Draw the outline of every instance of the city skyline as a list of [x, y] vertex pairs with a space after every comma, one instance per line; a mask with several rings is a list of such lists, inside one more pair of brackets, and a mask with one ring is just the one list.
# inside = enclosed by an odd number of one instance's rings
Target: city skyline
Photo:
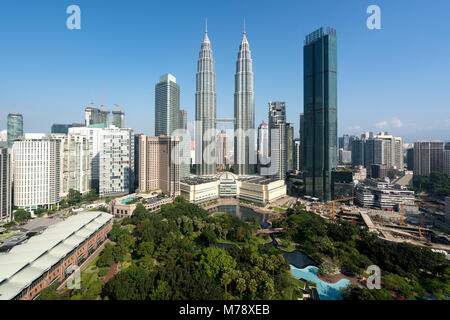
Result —
[[[368, 30], [365, 25], [367, 5], [351, 3], [347, 13], [336, 5], [326, 1], [322, 2], [328, 4], [326, 12], [338, 12], [335, 16], [320, 17], [312, 11], [311, 17], [304, 18], [304, 10], [314, 9], [317, 5], [304, 2], [289, 5], [286, 15], [292, 18], [277, 24], [263, 25], [264, 18], [280, 9], [269, 3], [263, 3], [263, 9], [253, 13], [250, 4], [244, 3], [239, 13], [231, 12], [232, 5], [216, 4], [207, 10], [198, 10], [202, 2], [190, 3], [185, 19], [191, 24], [180, 31], [177, 23], [167, 29], [150, 44], [130, 42], [123, 38], [127, 32], [135, 32], [138, 38], [155, 34], [153, 28], [164, 16], [152, 22], [142, 19], [142, 26], [128, 21], [132, 15], [143, 19], [143, 14], [126, 5], [108, 4], [112, 16], [118, 17], [123, 13], [126, 17], [124, 22], [111, 27], [117, 38], [92, 42], [111, 30], [100, 26], [106, 17], [99, 11], [106, 2], [91, 3], [80, 1], [83, 18], [82, 30], [69, 31], [64, 26], [65, 8], [46, 6], [32, 9], [38, 13], [49, 12], [47, 21], [30, 21], [31, 9], [10, 3], [1, 3], [2, 11], [9, 13], [0, 20], [14, 30], [4, 37], [5, 46], [12, 50], [0, 53], [9, 62], [0, 78], [0, 130], [6, 129], [6, 117], [8, 113], [20, 113], [24, 115], [24, 132], [49, 132], [53, 123], [81, 122], [79, 110], [89, 105], [91, 98], [98, 107], [104, 99], [107, 109], [116, 103], [120, 104], [127, 117], [126, 126], [147, 134], [154, 134], [154, 99], [152, 87], [160, 75], [169, 72], [175, 75], [182, 88], [180, 108], [187, 109], [189, 123], [194, 119], [195, 56], [207, 16], [217, 64], [217, 118], [232, 118], [233, 90], [233, 73], [237, 40], [242, 31], [242, 21], [245, 16], [247, 33], [251, 34], [253, 58], [255, 62], [255, 121], [266, 120], [266, 101], [277, 100], [286, 101], [288, 118], [298, 117], [302, 110], [302, 65], [301, 41], [305, 35], [323, 25], [331, 25], [339, 31], [340, 54], [338, 58], [340, 67], [338, 94], [338, 106], [339, 136], [345, 133], [358, 134], [363, 131], [386, 131], [410, 143], [420, 139], [433, 140], [446, 140], [450, 129], [450, 119], [446, 119], [445, 81], [439, 81], [449, 72], [447, 64], [440, 65], [438, 70], [431, 60], [439, 60], [448, 43], [439, 41], [439, 16], [449, 4], [437, 4], [442, 10], [424, 8], [408, 3], [409, 14], [402, 16], [402, 1], [392, 4], [379, 2], [383, 15], [382, 30]], [[38, 23], [50, 36], [46, 39], [38, 38], [44, 45], [31, 40], [37, 31], [29, 31], [31, 23]], [[410, 52], [411, 47], [427, 35], [427, 46]], [[420, 14], [426, 23], [420, 23], [420, 33], [411, 26]], [[129, 45], [128, 50], [118, 49], [113, 54], [110, 48], [117, 48], [117, 43], [122, 40]], [[164, 13], [168, 10], [164, 5], [144, 4], [144, 8], [150, 7]], [[159, 47], [164, 47], [165, 61], [156, 66], [154, 62], [162, 57]], [[422, 59], [426, 51], [433, 52], [433, 59]], [[389, 55], [379, 48], [388, 44], [391, 48]], [[267, 46], [274, 47], [282, 45], [283, 50], [266, 50]], [[298, 135], [298, 123], [293, 121], [296, 138]], [[281, 78], [288, 80], [281, 86], [277, 79]], [[95, 44], [96, 50], [83, 50]], [[433, 87], [428, 80], [433, 73]], [[440, 51], [429, 50], [440, 45]], [[292, 19], [295, 15], [302, 18], [297, 20]], [[56, 47], [54, 54], [48, 51]], [[223, 31], [224, 24], [230, 27]], [[218, 16], [218, 10], [225, 18]], [[434, 34], [428, 37], [432, 29]], [[403, 72], [391, 72], [397, 69]]]

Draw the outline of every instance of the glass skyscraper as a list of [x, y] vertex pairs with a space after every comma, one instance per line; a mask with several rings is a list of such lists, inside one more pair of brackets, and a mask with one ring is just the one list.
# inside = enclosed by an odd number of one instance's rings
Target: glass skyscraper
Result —
[[171, 136], [174, 130], [178, 129], [179, 123], [180, 93], [180, 87], [176, 82], [176, 78], [170, 74], [166, 74], [160, 77], [160, 81], [155, 88], [155, 136], [165, 135], [166, 136]]
[[331, 200], [331, 171], [337, 167], [337, 70], [337, 46], [336, 31], [330, 27], [325, 30], [321, 28], [306, 36], [304, 44], [304, 134], [303, 140], [304, 144], [304, 152], [303, 163], [305, 186], [305, 193], [325, 201]]
[[12, 113], [8, 114], [7, 123], [7, 137], [8, 147], [11, 148], [13, 144], [14, 141], [18, 139], [24, 135], [23, 130], [23, 116], [20, 114], [10, 114]]

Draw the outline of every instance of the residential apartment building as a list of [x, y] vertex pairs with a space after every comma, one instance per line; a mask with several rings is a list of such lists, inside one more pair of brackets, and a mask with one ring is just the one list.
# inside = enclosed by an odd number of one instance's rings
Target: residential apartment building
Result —
[[60, 140], [48, 138], [38, 139], [27, 139], [23, 138], [14, 142], [12, 150], [14, 161], [14, 204], [16, 207], [23, 208], [30, 211], [40, 207], [51, 208], [52, 205], [59, 204], [60, 198], [60, 185], [61, 163], [60, 152], [61, 144]]
[[60, 150], [60, 197], [62, 198], [67, 197], [70, 189], [78, 190], [82, 195], [90, 191], [90, 184], [91, 170], [89, 154], [89, 142], [88, 137], [80, 134], [50, 134], [50, 138], [57, 139], [61, 141]]

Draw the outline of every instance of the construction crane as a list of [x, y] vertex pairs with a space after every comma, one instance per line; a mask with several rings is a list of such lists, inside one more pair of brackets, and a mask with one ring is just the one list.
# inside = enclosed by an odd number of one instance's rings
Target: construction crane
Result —
[[[404, 205], [407, 203], [403, 202], [400, 202], [396, 204], [398, 205], [400, 209], [401, 217], [400, 225], [404, 226], [405, 225], [404, 218]], [[420, 207], [425, 207], [440, 208], [440, 206], [439, 205], [435, 205], [427, 204], [420, 202], [422, 203], [415, 204], [417, 203], [406, 204], [409, 205]]]
[[350, 196], [352, 197], [347, 197], [339, 199], [332, 200], [330, 201], [332, 204], [332, 219], [335, 219], [335, 203], [337, 202], [341, 202], [353, 199], [356, 197], [354, 196]]

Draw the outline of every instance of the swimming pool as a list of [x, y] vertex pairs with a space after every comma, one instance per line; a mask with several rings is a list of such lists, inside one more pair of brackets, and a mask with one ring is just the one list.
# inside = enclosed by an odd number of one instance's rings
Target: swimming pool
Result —
[[126, 204], [134, 200], [134, 198], [127, 198], [123, 200], [122, 199], [121, 204]]
[[342, 279], [337, 282], [333, 284], [327, 283], [319, 279], [316, 274], [319, 269], [315, 266], [309, 266], [303, 269], [299, 269], [291, 265], [290, 264], [291, 271], [294, 277], [298, 279], [301, 278], [316, 283], [318, 293], [321, 300], [342, 300], [342, 296], [340, 292], [340, 289], [345, 287], [351, 283], [348, 279]]

